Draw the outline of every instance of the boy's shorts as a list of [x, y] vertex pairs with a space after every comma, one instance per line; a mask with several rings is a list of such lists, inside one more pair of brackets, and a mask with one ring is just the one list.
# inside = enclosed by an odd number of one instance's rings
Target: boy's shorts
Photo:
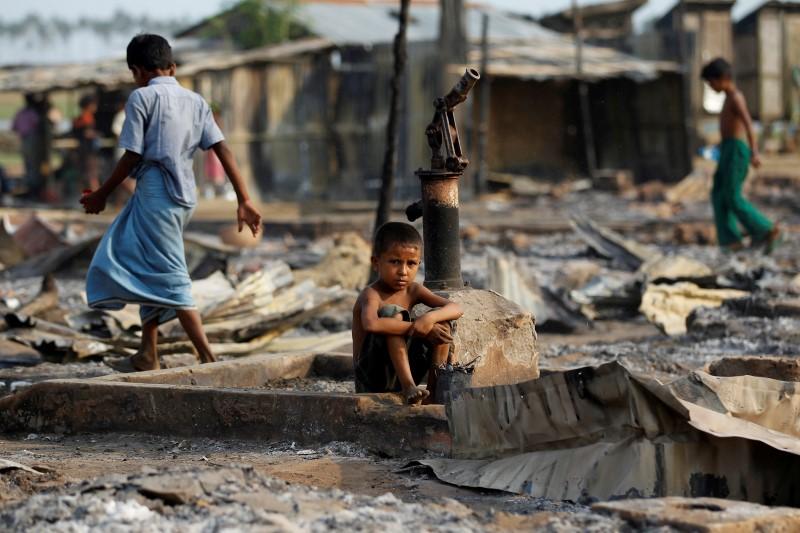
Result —
[[[368, 333], [364, 339], [358, 361], [354, 364], [356, 393], [366, 393], [396, 392], [402, 390], [389, 354], [385, 336]], [[424, 339], [410, 336], [407, 340], [408, 359], [414, 384], [419, 384], [427, 374], [431, 366], [432, 350], [430, 343]], [[411, 322], [409, 311], [394, 304], [381, 307], [378, 312], [379, 318], [391, 318], [398, 314], [402, 314], [402, 320]]]

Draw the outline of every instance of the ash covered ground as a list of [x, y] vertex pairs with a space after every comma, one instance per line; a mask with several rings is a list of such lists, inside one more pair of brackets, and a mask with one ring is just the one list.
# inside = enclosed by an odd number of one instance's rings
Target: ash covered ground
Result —
[[[473, 287], [498, 289], [497, 273], [518, 275], [537, 320], [541, 369], [556, 370], [620, 360], [629, 368], [669, 381], [722, 357], [760, 355], [796, 356], [800, 286], [797, 281], [800, 246], [792, 187], [780, 189], [768, 182], [754, 189], [755, 197], [785, 229], [784, 243], [768, 257], [757, 248], [726, 254], [710, 241], [710, 210], [704, 201], [671, 202], [642, 189], [633, 197], [582, 191], [533, 199], [499, 199], [463, 209], [463, 276]], [[11, 531], [82, 531], [96, 529], [115, 531], [205, 531], [238, 530], [291, 531], [364, 530], [499, 531], [540, 528], [546, 531], [620, 531], [629, 527], [620, 520], [592, 512], [584, 503], [551, 501], [510, 494], [465, 489], [442, 484], [421, 468], [404, 469], [407, 461], [383, 457], [370, 450], [339, 442], [307, 449], [290, 442], [264, 443], [178, 439], [131, 434], [74, 435], [6, 435], [0, 442], [2, 458], [34, 469], [33, 473], [16, 467], [0, 468], [0, 525]], [[345, 352], [351, 347], [337, 335], [349, 331], [354, 293], [360, 280], [347, 277], [368, 264], [368, 246], [329, 239], [292, 238], [268, 239], [261, 248], [227, 260], [223, 269], [235, 285], [266, 260], [283, 260], [299, 278], [313, 279], [316, 287], [327, 287], [331, 278], [344, 279], [349, 292], [284, 331], [280, 339], [288, 346], [315, 337], [340, 342], [326, 351]], [[576, 212], [665, 257], [680, 255], [706, 265], [712, 273], [692, 280], [704, 289], [738, 289], [747, 295], [713, 308], [697, 307], [686, 318], [686, 333], [669, 336], [640, 311], [642, 295], [652, 280], [619, 257], [604, 255], [569, 227], [569, 216]], [[113, 363], [126, 354], [124, 350], [77, 358], [66, 350], [42, 350], [30, 343], [26, 350], [0, 361], [0, 396], [15, 393], [43, 379], [98, 376], [118, 372]], [[60, 304], [46, 313], [47, 321], [69, 325], [69, 313], [86, 311], [82, 295], [84, 269], [73, 265], [55, 273]], [[41, 275], [7, 277], [0, 282], [0, 294], [8, 311], [37, 297], [42, 281]], [[352, 393], [352, 381], [311, 378], [269, 382], [270, 389]], [[163, 366], [194, 364], [190, 352], [164, 355]], [[16, 342], [6, 330], [4, 341]]]

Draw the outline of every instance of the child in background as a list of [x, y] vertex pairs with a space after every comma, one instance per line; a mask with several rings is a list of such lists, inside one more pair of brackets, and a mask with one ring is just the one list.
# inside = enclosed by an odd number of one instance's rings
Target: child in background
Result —
[[712, 199], [718, 244], [725, 249], [736, 251], [743, 248], [742, 237], [737, 222], [744, 226], [750, 236], [752, 246], [763, 246], [765, 253], [770, 253], [779, 242], [780, 230], [742, 195], [742, 188], [751, 163], [757, 169], [761, 163], [750, 116], [744, 96], [737, 88], [732, 78], [731, 65], [724, 59], [718, 57], [703, 67], [701, 76], [715, 92], [725, 92], [726, 97], [720, 116], [720, 131], [722, 139], [718, 166], [713, 179]]

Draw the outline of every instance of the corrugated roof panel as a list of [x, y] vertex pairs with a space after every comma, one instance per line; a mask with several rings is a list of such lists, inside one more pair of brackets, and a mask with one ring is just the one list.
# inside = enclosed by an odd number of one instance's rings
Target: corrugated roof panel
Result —
[[[517, 0], [515, 1], [508, 1], [494, 2], [495, 5], [512, 12], [522, 13], [536, 18], [540, 18], [562, 12], [572, 7], [572, 0]], [[618, 0], [577, 0], [580, 7], [589, 6], [616, 2]]]
[[[303, 4], [298, 9], [297, 19], [313, 33], [330, 40], [340, 45], [351, 44], [367, 45], [392, 42], [398, 26], [398, 7], [389, 5], [353, 5]], [[490, 38], [494, 40], [514, 40], [538, 37], [542, 38], [558, 35], [533, 22], [511, 16], [491, 8], [479, 9], [466, 9], [465, 28], [470, 40], [477, 41], [481, 36], [482, 15], [485, 11], [490, 17]], [[432, 5], [411, 5], [407, 37], [409, 41], [436, 41], [439, 33], [439, 7]]]
[[648, 0], [647, 3], [635, 11], [633, 18], [634, 25], [637, 31], [641, 31], [650, 23], [664, 16], [678, 4], [678, 0]]
[[[570, 79], [578, 77], [576, 67], [575, 45], [573, 41], [568, 39], [547, 39], [536, 42], [493, 44], [490, 48], [488, 67], [489, 74], [494, 76], [539, 79]], [[679, 72], [678, 64], [670, 62], [660, 62], [644, 60], [605, 47], [585, 46], [583, 50], [583, 69], [580, 77], [590, 80], [619, 77], [626, 77], [639, 81], [651, 80], [659, 76], [661, 72]], [[470, 64], [477, 64], [480, 59], [480, 51], [473, 48], [468, 57]]]
[[[768, 3], [773, 3], [769, 0], [737, 0], [732, 9], [732, 17], [734, 22], [738, 22], [759, 9], [764, 5]], [[781, 0], [775, 3], [800, 5], [800, 0]]]

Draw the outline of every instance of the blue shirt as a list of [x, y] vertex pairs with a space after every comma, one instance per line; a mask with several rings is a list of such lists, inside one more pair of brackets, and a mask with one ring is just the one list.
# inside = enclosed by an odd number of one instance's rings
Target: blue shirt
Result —
[[149, 166], [155, 165], [165, 170], [167, 192], [175, 203], [190, 207], [196, 204], [197, 197], [193, 166], [193, 156], [198, 147], [205, 150], [225, 139], [213, 117], [210, 107], [200, 95], [181, 87], [174, 77], [157, 77], [150, 80], [147, 86], [133, 91], [128, 99], [125, 110], [126, 116], [119, 140], [120, 148], [142, 155], [142, 164], [132, 177], [136, 177]]

